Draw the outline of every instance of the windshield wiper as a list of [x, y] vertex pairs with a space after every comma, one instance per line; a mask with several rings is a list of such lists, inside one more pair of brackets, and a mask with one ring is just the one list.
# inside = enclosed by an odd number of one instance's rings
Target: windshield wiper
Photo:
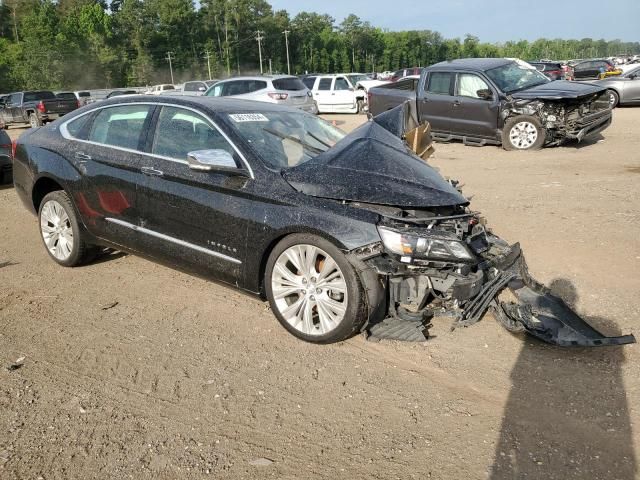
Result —
[[263, 128], [263, 130], [271, 134], [284, 140], [289, 140], [300, 145], [317, 154], [322, 153], [326, 151], [319, 148], [313, 146], [295, 137], [287, 135], [272, 129], [267, 128]]
[[315, 140], [328, 148], [329, 148], [333, 147], [329, 144], [323, 141], [312, 133], [310, 132], [305, 132]]

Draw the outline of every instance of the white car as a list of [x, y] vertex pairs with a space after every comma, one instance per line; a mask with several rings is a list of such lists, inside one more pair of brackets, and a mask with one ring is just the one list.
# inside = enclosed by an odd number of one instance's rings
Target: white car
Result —
[[159, 95], [166, 91], [171, 90], [175, 90], [175, 86], [172, 84], [160, 84], [149, 88], [144, 94], [147, 95]]
[[364, 111], [365, 101], [365, 95], [363, 91], [357, 92], [345, 75], [319, 75], [315, 76], [308, 76], [303, 79], [304, 82], [311, 91], [318, 108], [319, 113], [356, 113]]
[[311, 93], [299, 78], [287, 75], [266, 75], [251, 77], [237, 77], [217, 82], [206, 91], [205, 96], [224, 97], [228, 96], [243, 99], [272, 103], [298, 108], [309, 113], [318, 114], [318, 109]]

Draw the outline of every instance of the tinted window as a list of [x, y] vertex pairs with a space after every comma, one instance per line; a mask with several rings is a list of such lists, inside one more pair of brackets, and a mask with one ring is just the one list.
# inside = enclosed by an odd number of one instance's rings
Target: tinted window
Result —
[[165, 86], [161, 86], [161, 90], [173, 90], [176, 88], [172, 85], [163, 85]]
[[100, 111], [97, 115], [93, 123], [88, 140], [103, 144], [137, 150], [139, 143], [143, 128], [151, 107], [148, 105], [127, 105], [106, 108]]
[[76, 100], [76, 97], [74, 93], [66, 92], [61, 93], [56, 94], [57, 99], [68, 100]]
[[222, 87], [222, 96], [229, 96], [240, 95], [254, 92], [263, 89], [267, 87], [266, 81], [254, 80], [236, 80], [224, 83]]
[[79, 92], [77, 93], [78, 97], [89, 97], [91, 96], [90, 92], [82, 91], [84, 92]]
[[202, 88], [206, 88], [205, 87], [204, 83], [200, 82], [186, 82], [184, 86], [184, 91], [201, 91], [198, 89]]
[[247, 80], [247, 93], [249, 93], [260, 90], [264, 89], [267, 87], [267, 83], [264, 81], [253, 80], [249, 80], [248, 82]]
[[449, 72], [430, 72], [426, 90], [430, 93], [445, 95], [451, 95], [451, 86], [454, 78], [454, 74]]
[[34, 92], [24, 92], [24, 102], [29, 102], [42, 100], [55, 99], [56, 97], [54, 93], [50, 91], [36, 91]]
[[273, 80], [272, 82], [275, 89], [281, 90], [298, 91], [303, 90], [306, 88], [304, 83], [300, 79], [293, 77], [283, 78]]
[[350, 86], [348, 82], [345, 78], [341, 77], [337, 77], [335, 83], [334, 90], [349, 90]]
[[21, 95], [20, 93], [13, 93], [15, 94], [11, 94], [7, 102], [7, 103], [16, 105], [20, 103], [20, 99]]
[[311, 90], [313, 87], [315, 83], [316, 77], [307, 77], [303, 79], [302, 80], [302, 81], [307, 88]]
[[181, 160], [186, 160], [189, 152], [201, 150], [222, 149], [233, 155], [235, 154], [233, 147], [229, 144], [219, 131], [212, 126], [205, 118], [194, 112], [181, 108], [164, 106], [160, 114], [151, 153]]
[[330, 90], [331, 88], [332, 79], [330, 78], [321, 78], [319, 82], [318, 90]]
[[480, 98], [477, 93], [478, 89], [479, 90], [489, 89], [488, 85], [483, 79], [476, 75], [472, 74], [460, 73], [462, 74], [458, 74], [457, 95], [462, 96], [474, 98]]
[[71, 121], [67, 125], [67, 129], [70, 135], [75, 138], [83, 140], [87, 139], [87, 127], [90, 121], [93, 116], [92, 114], [87, 114]]

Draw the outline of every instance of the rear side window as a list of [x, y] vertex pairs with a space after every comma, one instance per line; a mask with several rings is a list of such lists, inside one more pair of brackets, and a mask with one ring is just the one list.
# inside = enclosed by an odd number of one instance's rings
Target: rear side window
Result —
[[67, 125], [67, 130], [70, 135], [74, 138], [82, 140], [86, 140], [88, 132], [88, 127], [90, 120], [93, 116], [92, 114], [87, 114], [71, 121]]
[[159, 116], [152, 149], [153, 154], [159, 155], [181, 160], [186, 160], [189, 152], [202, 150], [221, 149], [226, 151], [232, 155], [236, 154], [233, 148], [216, 128], [212, 126], [205, 118], [192, 111], [176, 107], [163, 106]]
[[331, 89], [332, 79], [330, 78], [322, 78], [319, 83], [318, 90], [329, 90]]
[[32, 92], [24, 92], [24, 102], [29, 102], [41, 100], [55, 99], [56, 97], [54, 93], [50, 91], [36, 91]]
[[433, 72], [429, 74], [429, 76], [426, 91], [430, 93], [444, 95], [452, 95], [452, 87], [454, 76], [454, 74], [450, 72]]
[[312, 90], [315, 83], [316, 77], [307, 77], [303, 79], [302, 80], [303, 84], [309, 89]]
[[88, 140], [107, 145], [135, 150], [137, 150], [146, 120], [152, 107], [148, 105], [124, 105], [122, 106], [111, 107], [101, 110], [96, 116], [89, 134]]
[[303, 90], [306, 88], [304, 83], [300, 79], [293, 77], [288, 78], [282, 78], [273, 80], [272, 82], [275, 89], [279, 90], [298, 91]]

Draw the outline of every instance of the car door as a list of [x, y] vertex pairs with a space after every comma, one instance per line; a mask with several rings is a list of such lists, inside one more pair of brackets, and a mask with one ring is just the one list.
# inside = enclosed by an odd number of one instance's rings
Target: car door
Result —
[[623, 98], [625, 103], [636, 103], [640, 102], [640, 67], [639, 67], [625, 75], [626, 79], [623, 85]]
[[460, 102], [454, 95], [455, 77], [455, 73], [450, 71], [438, 71], [436, 72], [430, 72], [425, 82], [424, 91], [419, 97], [419, 108], [420, 120], [429, 122], [434, 132], [448, 133], [452, 133], [454, 129], [453, 109], [458, 107]]
[[[456, 100], [452, 109], [452, 124], [451, 129], [453, 133], [464, 136], [495, 139], [499, 112], [499, 99], [496, 91], [490, 87], [486, 80], [474, 73], [460, 72], [457, 75], [455, 88]], [[481, 98], [479, 91], [491, 92], [490, 98]]]
[[582, 62], [575, 65], [573, 70], [574, 70], [573, 76], [575, 80], [581, 80], [587, 78], [589, 74], [589, 70], [592, 62]]
[[[141, 167], [147, 174], [140, 190], [140, 200], [143, 206], [142, 219], [145, 249], [154, 256], [175, 264], [206, 271], [211, 275], [222, 281], [233, 284], [241, 281], [242, 265], [245, 259], [247, 238], [247, 222], [242, 220], [250, 208], [250, 198], [245, 189], [252, 180], [245, 175], [239, 175], [243, 162], [227, 138], [210, 120], [194, 110], [182, 107], [164, 105], [156, 116], [155, 131], [147, 146], [148, 153]], [[239, 168], [237, 172], [205, 171], [192, 170], [189, 166], [186, 156], [190, 151], [223, 150], [233, 156]]]
[[68, 141], [65, 147], [65, 155], [81, 175], [81, 180], [73, 195], [84, 224], [92, 234], [128, 248], [137, 249], [136, 228], [140, 226], [140, 212], [137, 193], [138, 187], [143, 181], [141, 166], [143, 157], [142, 150], [148, 132], [152, 114], [155, 107], [149, 104], [125, 104], [106, 107], [74, 119], [61, 126], [61, 133]]
[[333, 102], [331, 100], [331, 94], [333, 81], [333, 77], [319, 77], [317, 81], [317, 89], [313, 91], [314, 97], [318, 106], [319, 111], [323, 113], [330, 113], [335, 111]]
[[330, 101], [333, 105], [334, 111], [341, 111], [350, 110], [355, 107], [355, 98], [354, 91], [346, 78], [342, 76], [334, 77], [330, 98]]

